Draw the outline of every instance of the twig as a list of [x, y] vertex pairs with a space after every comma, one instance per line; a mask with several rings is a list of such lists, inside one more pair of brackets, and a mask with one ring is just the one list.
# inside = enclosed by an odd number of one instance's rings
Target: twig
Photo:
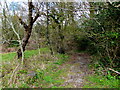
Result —
[[120, 72], [113, 70], [115, 69], [108, 68], [108, 70], [110, 70], [118, 74], [120, 74]]
[[21, 42], [20, 36], [16, 31], [12, 22], [10, 22], [7, 18], [7, 20], [11, 26], [18, 39], [20, 47], [22, 54], [22, 63], [23, 65], [24, 57], [24, 53], [22, 45], [22, 40]]
[[[12, 23], [8, 17], [6, 17], [7, 22], [8, 22], [11, 27], [13, 31], [16, 35], [17, 36], [20, 47], [22, 54], [22, 60], [21, 61], [23, 62], [21, 62], [23, 65], [24, 57], [24, 53], [22, 45], [22, 42], [19, 34], [16, 30], [13, 23]], [[7, 8], [8, 13], [9, 11], [8, 6]], [[7, 3], [5, 1], [6, 5], [7, 7]], [[10, 13], [9, 14], [10, 16]]]
[[14, 74], [17, 70], [20, 65], [19, 62], [18, 64], [14, 70], [12, 74], [8, 83], [8, 86], [10, 84], [14, 75]]

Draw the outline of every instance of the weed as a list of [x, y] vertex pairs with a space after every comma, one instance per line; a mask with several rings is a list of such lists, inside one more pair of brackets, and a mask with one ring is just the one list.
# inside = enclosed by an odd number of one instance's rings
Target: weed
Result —
[[[21, 69], [17, 71], [16, 80], [15, 78], [15, 83], [11, 83], [11, 87], [27, 88], [34, 87], [40, 87], [45, 88], [47, 87], [58, 86], [64, 82], [64, 80], [60, 78], [60, 75], [66, 71], [64, 69], [59, 68], [61, 64], [65, 63], [68, 59], [68, 56], [66, 55], [61, 54], [57, 54], [53, 57], [54, 56], [50, 55], [49, 50], [48, 48], [40, 48], [42, 49], [33, 50], [29, 50], [25, 51], [25, 56], [24, 65]], [[16, 58], [15, 60], [14, 58], [16, 54], [14, 51], [13, 53], [1, 54], [3, 59], [2, 58], [3, 63], [2, 68], [4, 68], [0, 71], [2, 71], [4, 75], [3, 82], [4, 80], [3, 86], [5, 87], [9, 87], [9, 85], [7, 85], [9, 78], [12, 72], [15, 69], [17, 62]], [[57, 62], [57, 64], [54, 63]], [[40, 50], [40, 55], [39, 53]]]
[[10, 52], [12, 53], [0, 54], [1, 58], [2, 57], [1, 61], [9, 61], [14, 59], [16, 55], [16, 53], [14, 52]]
[[21, 88], [31, 88], [27, 85], [29, 84], [24, 83], [20, 86], [18, 87]]
[[69, 57], [67, 55], [61, 54], [59, 54], [55, 55], [61, 59], [58, 59], [58, 60], [53, 63], [56, 64], [60, 65], [67, 61]]
[[118, 88], [119, 86], [119, 80], [112, 76], [108, 75], [108, 77], [111, 77], [109, 79], [104, 76], [99, 76], [101, 75], [97, 76], [99, 75], [95, 75], [91, 76], [88, 76], [87, 79], [88, 80], [90, 81], [86, 83], [88, 84], [84, 85], [83, 89], [84, 88]]

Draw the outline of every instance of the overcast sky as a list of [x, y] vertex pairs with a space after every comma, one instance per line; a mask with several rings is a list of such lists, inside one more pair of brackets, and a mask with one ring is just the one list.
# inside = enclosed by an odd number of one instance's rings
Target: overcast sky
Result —
[[[7, 2], [13, 2], [14, 1], [14, 2], [27, 2], [28, 0], [6, 0]], [[0, 0], [1, 1], [3, 2], [4, 0]], [[40, 1], [43, 1], [43, 0], [40, 0]], [[34, 0], [31, 0], [34, 1]], [[44, 0], [45, 1], [45, 0]], [[52, 1], [52, 0], [51, 1]], [[55, 1], [55, 0], [54, 0]], [[57, 1], [57, 0], [56, 1]]]
[[[48, 1], [51, 2], [56, 2], [63, 1], [68, 2], [72, 2], [76, 1], [79, 2], [83, 1], [84, 3], [85, 1], [92, 2], [105, 2], [107, 0], [38, 0], [42, 2]], [[5, 0], [8, 2], [13, 2], [11, 1], [18, 2], [27, 2], [29, 0]], [[120, 0], [109, 0], [112, 1], [120, 1]], [[0, 0], [0, 2], [4, 2], [4, 0]], [[34, 1], [36, 0], [31, 0]]]
[[[27, 2], [29, 0], [5, 0], [8, 2]], [[71, 2], [78, 1], [76, 2], [84, 1], [88, 1], [86, 0], [63, 0], [67, 2]], [[46, 1], [55, 2], [64, 1], [62, 0], [38, 0], [40, 1], [44, 1], [45, 2]], [[4, 0], [0, 0], [2, 2], [4, 2]], [[31, 1], [35, 1], [37, 0], [33, 0]]]

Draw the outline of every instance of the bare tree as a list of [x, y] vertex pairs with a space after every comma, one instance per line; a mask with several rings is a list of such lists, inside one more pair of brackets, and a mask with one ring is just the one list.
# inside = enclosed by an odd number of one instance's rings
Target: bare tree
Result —
[[[22, 40], [22, 46], [24, 52], [26, 47], [26, 46], [31, 35], [32, 31], [33, 25], [40, 15], [40, 12], [37, 12], [35, 16], [33, 18], [33, 11], [35, 7], [34, 6], [32, 0], [28, 0], [28, 24], [27, 24], [19, 17], [18, 17], [21, 24], [22, 26], [23, 24], [24, 30], [24, 36]], [[20, 50], [19, 48], [17, 52], [18, 58], [21, 58], [22, 56], [21, 48]]]

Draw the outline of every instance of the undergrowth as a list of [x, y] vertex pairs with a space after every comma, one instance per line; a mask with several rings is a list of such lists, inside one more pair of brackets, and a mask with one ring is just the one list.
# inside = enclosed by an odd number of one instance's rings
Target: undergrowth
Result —
[[[50, 55], [50, 50], [47, 48], [41, 48], [43, 49], [33, 50], [29, 50], [25, 52], [25, 57], [24, 64], [21, 68], [17, 70], [12, 79], [12, 82], [9, 84], [8, 84], [10, 77], [12, 74], [14, 69], [16, 68], [18, 61], [15, 57], [16, 55], [16, 53], [12, 53], [2, 54], [2, 70], [1, 68], [2, 74], [2, 87], [11, 88], [50, 88], [63, 87], [61, 86], [64, 81], [61, 77], [62, 77], [63, 73], [66, 73], [64, 68], [60, 68], [60, 65], [64, 64], [68, 59], [69, 57], [66, 55], [62, 54]], [[40, 54], [39, 52], [40, 50]]]
[[[25, 57], [24, 64], [21, 68], [17, 70], [12, 79], [12, 81], [9, 85], [8, 83], [13, 72], [19, 62], [16, 58], [16, 53], [14, 52], [5, 54], [1, 54], [2, 58], [2, 69], [0, 70], [2, 73], [2, 82], [3, 88], [66, 88], [71, 87], [72, 89], [72, 86], [63, 86], [65, 81], [65, 79], [63, 78], [67, 77], [68, 72], [67, 71], [70, 66], [64, 63], [66, 63], [67, 62], [69, 58], [67, 55], [63, 54], [58, 54], [52, 55], [50, 54], [50, 50], [47, 48], [40, 48], [42, 49], [34, 50], [29, 50], [25, 52]], [[84, 84], [83, 88], [118, 88], [119, 86], [120, 81], [113, 76], [109, 73], [106, 75], [101, 75], [104, 74], [99, 72], [101, 71], [99, 64], [97, 63], [95, 64], [94, 62], [94, 65], [91, 64], [92, 67], [99, 68], [97, 71], [99, 73], [97, 73], [94, 75], [87, 76]], [[65, 68], [60, 67], [63, 65], [65, 65]]]
[[119, 79], [116, 79], [116, 77], [110, 75], [110, 74], [105, 76], [99, 75], [95, 74], [97, 75], [92, 75], [87, 77], [86, 79], [87, 79], [86, 83], [83, 88], [119, 88], [120, 87], [120, 83]]
[[84, 84], [83, 88], [119, 88], [120, 86], [120, 77], [117, 73], [110, 71], [106, 67], [102, 67], [104, 66], [100, 64], [100, 62], [93, 60], [95, 61], [90, 64], [89, 65], [90, 68], [93, 68], [94, 72], [94, 74], [92, 75], [88, 75], [85, 77], [86, 81], [85, 86]]
[[[47, 48], [39, 48], [41, 49], [33, 50], [27, 50], [23, 53], [25, 53], [25, 58], [29, 58], [33, 56], [34, 55], [38, 55], [36, 54], [42, 53], [49, 52], [49, 49]], [[12, 60], [16, 58], [16, 52], [10, 52], [12, 53], [8, 53], [0, 54], [0, 58], [1, 57], [3, 58], [0, 60], [4, 61], [8, 61]]]

